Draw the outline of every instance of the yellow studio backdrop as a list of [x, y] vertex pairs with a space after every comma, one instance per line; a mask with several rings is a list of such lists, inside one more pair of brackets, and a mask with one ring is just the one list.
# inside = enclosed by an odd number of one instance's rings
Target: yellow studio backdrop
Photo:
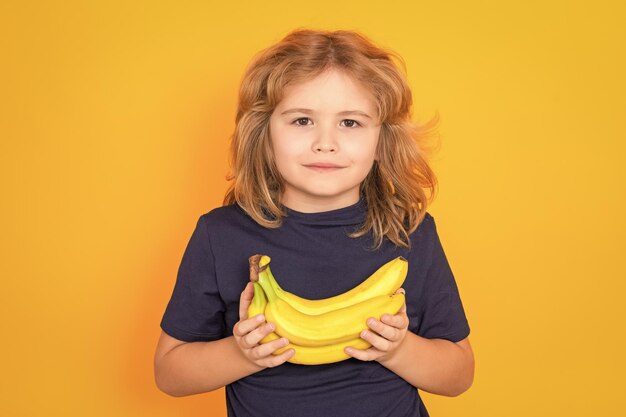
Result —
[[414, 96], [414, 119], [423, 122], [439, 113], [442, 145], [433, 163], [440, 182], [438, 198], [430, 208], [457, 281], [472, 330], [470, 337], [476, 360], [475, 384], [458, 398], [421, 393], [432, 416], [612, 416], [624, 413], [626, 278], [623, 256], [625, 197], [625, 9], [621, 1], [401, 1], [234, 2], [192, 1], [8, 1], [0, 3], [2, 244], [0, 416], [226, 416], [224, 389], [184, 398], [169, 397], [155, 387], [152, 362], [162, 316], [174, 284], [181, 257], [199, 215], [221, 204], [226, 186], [228, 138], [233, 129], [238, 83], [251, 56], [297, 27], [357, 30], [404, 56]]

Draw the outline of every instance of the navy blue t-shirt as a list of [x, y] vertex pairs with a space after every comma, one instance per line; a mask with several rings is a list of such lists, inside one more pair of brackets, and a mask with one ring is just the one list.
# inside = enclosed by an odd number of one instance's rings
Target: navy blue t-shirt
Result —
[[[211, 341], [233, 335], [233, 327], [239, 319], [239, 302], [241, 293], [249, 280], [249, 257], [255, 254], [265, 254], [271, 258], [272, 273], [285, 290], [307, 299], [321, 299], [341, 294], [358, 285], [382, 265], [398, 256], [408, 259], [408, 272], [404, 285], [410, 332], [426, 338], [439, 338], [457, 342], [467, 337], [470, 331], [457, 286], [437, 233], [434, 219], [428, 212], [421, 224], [410, 236], [413, 249], [399, 248], [386, 239], [377, 251], [369, 250], [373, 242], [371, 233], [359, 238], [349, 238], [346, 233], [355, 231], [364, 220], [367, 213], [366, 202], [362, 195], [358, 203], [326, 212], [305, 213], [286, 208], [288, 215], [280, 228], [270, 229], [259, 225], [236, 204], [216, 208], [200, 216], [183, 255], [173, 293], [162, 318], [161, 329], [169, 335], [184, 342]], [[322, 416], [345, 417], [356, 416], [428, 417], [428, 413], [415, 387], [376, 361], [366, 361], [351, 358], [337, 363], [317, 365], [300, 365], [287, 362], [272, 368], [267, 368], [225, 386], [228, 417], [317, 417]]]

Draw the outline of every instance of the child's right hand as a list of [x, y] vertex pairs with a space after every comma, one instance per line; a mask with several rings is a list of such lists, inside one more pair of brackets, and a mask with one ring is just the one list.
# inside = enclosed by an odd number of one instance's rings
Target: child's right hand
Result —
[[264, 337], [274, 331], [274, 325], [271, 323], [266, 323], [263, 315], [258, 315], [248, 319], [248, 308], [254, 296], [254, 288], [251, 282], [249, 282], [240, 296], [240, 305], [239, 312], [240, 320], [233, 326], [233, 335], [239, 347], [247, 359], [257, 365], [264, 368], [277, 366], [288, 360], [295, 352], [293, 349], [289, 349], [279, 355], [273, 355], [272, 352], [289, 344], [288, 340], [284, 338], [280, 338], [267, 343], [258, 344]]

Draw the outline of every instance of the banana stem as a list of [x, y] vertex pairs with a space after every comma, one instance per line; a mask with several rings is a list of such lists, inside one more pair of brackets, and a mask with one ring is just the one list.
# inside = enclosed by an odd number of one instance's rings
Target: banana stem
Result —
[[256, 254], [249, 257], [249, 267], [250, 281], [253, 282], [258, 282], [259, 264], [260, 260], [262, 256], [261, 254]]
[[262, 287], [269, 302], [274, 301], [277, 297], [276, 293], [270, 284], [267, 274], [269, 271], [269, 261], [261, 267], [260, 262], [263, 255], [259, 254], [255, 254], [249, 258], [250, 274], [250, 280], [253, 282], [258, 282]]

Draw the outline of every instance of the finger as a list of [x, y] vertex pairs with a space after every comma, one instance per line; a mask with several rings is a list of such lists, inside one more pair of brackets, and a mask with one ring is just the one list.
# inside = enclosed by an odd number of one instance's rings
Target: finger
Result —
[[377, 351], [371, 347], [365, 350], [359, 349], [349, 346], [344, 349], [344, 352], [350, 356], [363, 361], [371, 361], [375, 359], [376, 355], [375, 352]]
[[295, 351], [292, 347], [279, 355], [272, 355], [268, 358], [264, 360], [265, 364], [264, 366], [273, 367], [283, 364], [285, 362], [295, 354]]
[[408, 317], [405, 312], [400, 312], [395, 315], [384, 314], [381, 318], [381, 322], [390, 326], [400, 329], [402, 329], [408, 326]]
[[377, 320], [373, 318], [368, 319], [367, 324], [369, 328], [373, 330], [382, 335], [390, 340], [395, 340], [398, 336], [401, 330], [404, 328], [403, 323], [404, 323], [403, 314], [391, 315], [384, 314], [381, 318], [381, 320]]
[[367, 323], [370, 330], [364, 330], [361, 335], [374, 332], [381, 336], [390, 341], [394, 341], [399, 339], [400, 335], [400, 329], [390, 326], [380, 321], [373, 319], [369, 319]]
[[264, 358], [273, 354], [277, 350], [286, 346], [289, 344], [288, 340], [285, 338], [281, 338], [269, 342], [261, 344], [257, 347], [253, 348], [253, 357], [258, 358]]
[[370, 343], [372, 347], [379, 351], [387, 352], [392, 346], [392, 342], [388, 339], [370, 330], [365, 330], [361, 332], [360, 337]]
[[407, 310], [406, 305], [406, 301], [405, 301], [399, 311], [401, 313], [406, 313]]
[[[402, 306], [399, 311], [401, 313], [407, 312], [406, 311], [406, 298], [405, 296], [405, 300]], [[394, 294], [400, 292], [406, 295], [406, 290], [405, 292], [404, 288], [401, 287], [397, 289]]]
[[259, 326], [255, 329], [244, 336], [243, 337], [244, 342], [247, 347], [253, 347], [259, 344], [263, 338], [274, 331], [275, 327], [272, 323], [266, 323]]
[[246, 286], [242, 292], [240, 296], [239, 313], [240, 320], [244, 320], [248, 318], [248, 309], [251, 303], [254, 296], [254, 288], [253, 283], [249, 281]]
[[233, 334], [236, 336], [242, 337], [246, 335], [258, 327], [262, 323], [266, 320], [263, 314], [259, 314], [251, 318], [241, 320], [235, 324], [233, 330]]

